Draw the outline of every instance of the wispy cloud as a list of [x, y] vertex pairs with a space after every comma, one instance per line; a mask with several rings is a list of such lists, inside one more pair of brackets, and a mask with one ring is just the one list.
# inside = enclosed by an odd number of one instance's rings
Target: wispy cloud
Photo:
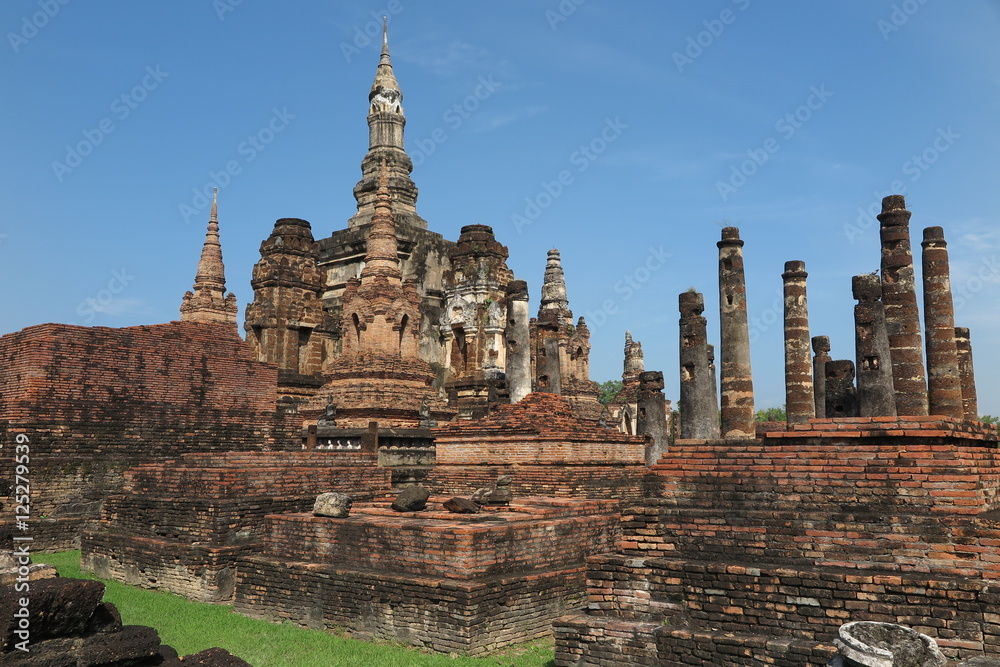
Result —
[[106, 315], [118, 317], [128, 315], [151, 314], [151, 309], [149, 309], [144, 299], [136, 298], [131, 298], [117, 297], [105, 304], [94, 304], [93, 309], [97, 312]]
[[483, 117], [477, 120], [471, 130], [475, 132], [485, 132], [495, 130], [527, 118], [541, 114], [547, 111], [549, 107], [543, 106], [523, 106], [521, 107]]
[[500, 59], [496, 57], [486, 49], [455, 38], [445, 38], [433, 33], [416, 36], [404, 42], [398, 50], [394, 50], [394, 57], [416, 66], [432, 74], [445, 78], [458, 78], [470, 72], [482, 73], [489, 72], [502, 79], [506, 88], [511, 89], [517, 82], [515, 69], [510, 60]]

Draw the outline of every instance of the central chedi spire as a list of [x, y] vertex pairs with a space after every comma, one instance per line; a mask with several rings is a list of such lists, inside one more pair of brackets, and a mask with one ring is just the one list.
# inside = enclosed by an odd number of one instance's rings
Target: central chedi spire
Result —
[[385, 161], [379, 169], [373, 219], [367, 230], [367, 249], [364, 266], [359, 277], [349, 278], [342, 299], [342, 353], [330, 365], [326, 374], [326, 383], [308, 403], [305, 413], [309, 419], [330, 404], [336, 405], [337, 426], [344, 428], [361, 428], [374, 419], [382, 426], [394, 428], [416, 428], [429, 417], [438, 420], [447, 420], [454, 416], [433, 386], [434, 369], [418, 355], [421, 320], [420, 300], [414, 279], [401, 280], [395, 226], [389, 185], [390, 171]]
[[394, 73], [389, 53], [386, 20], [384, 18], [383, 33], [383, 45], [373, 84], [369, 96], [369, 111], [367, 119], [369, 127], [369, 149], [362, 162], [362, 177], [353, 190], [358, 208], [357, 212], [349, 221], [349, 227], [354, 228], [369, 223], [375, 212], [380, 166], [384, 161], [388, 166], [389, 188], [396, 224], [407, 224], [426, 230], [428, 224], [416, 212], [417, 189], [410, 176], [414, 165], [404, 149], [404, 129], [406, 121], [402, 103], [402, 93]]
[[226, 296], [225, 279], [217, 213], [217, 187], [214, 193], [206, 236], [198, 266], [193, 291], [185, 292], [180, 310], [182, 321], [191, 321], [236, 324], [236, 316], [238, 309], [235, 295], [231, 292]]

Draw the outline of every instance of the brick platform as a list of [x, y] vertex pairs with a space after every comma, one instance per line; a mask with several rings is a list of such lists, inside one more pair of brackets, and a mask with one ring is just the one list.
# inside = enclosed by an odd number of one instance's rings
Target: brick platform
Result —
[[939, 417], [814, 420], [756, 441], [681, 441], [652, 468], [659, 481], [654, 496], [624, 510], [621, 552], [588, 558], [588, 608], [556, 622], [557, 665], [651, 664], [733, 666], [759, 663], [821, 667], [834, 655], [830, 643], [844, 621], [872, 620], [906, 624], [930, 636], [953, 658], [1000, 652], [1000, 625], [995, 610], [1000, 597], [1000, 497], [1000, 455], [992, 426]]
[[[172, 323], [118, 329], [51, 324], [34, 326], [0, 337], [0, 430], [6, 447], [12, 447], [15, 434], [23, 433], [30, 439], [33, 501], [35, 549], [61, 549], [79, 546], [79, 532], [85, 521], [98, 518], [102, 498], [121, 487], [123, 471], [136, 464], [197, 451], [272, 449], [294, 436], [295, 417], [275, 414], [277, 368], [254, 360], [246, 343], [237, 335], [235, 326], [189, 322]], [[9, 532], [9, 526], [0, 523], [0, 539]]]
[[645, 464], [647, 443], [643, 437], [630, 436], [577, 417], [568, 401], [563, 396], [536, 391], [515, 404], [501, 406], [482, 419], [449, 423], [433, 430], [436, 440], [436, 464], [426, 477], [426, 484], [438, 494], [467, 495], [477, 488], [493, 483], [499, 475], [512, 475], [514, 495], [539, 495], [559, 497], [634, 499], [641, 497], [644, 479], [649, 471]]
[[582, 602], [584, 557], [614, 549], [619, 535], [616, 501], [600, 500], [577, 501], [546, 498], [517, 499], [509, 508], [485, 508], [481, 514], [459, 515], [436, 509], [446, 497], [432, 497], [426, 512], [396, 514], [383, 503], [356, 506], [349, 518], [333, 519], [303, 514], [269, 515], [263, 554], [243, 558], [238, 565], [235, 608], [242, 613], [324, 627], [342, 626], [364, 635], [394, 639], [443, 651], [476, 654], [551, 633], [550, 621]]
[[232, 598], [236, 562], [240, 557], [259, 552], [265, 526], [266, 514], [310, 510], [317, 494], [328, 491], [341, 491], [362, 500], [389, 493], [389, 470], [376, 468], [374, 453], [332, 451], [328, 452], [245, 452], [225, 454], [193, 454], [162, 463], [141, 465], [125, 473], [124, 493], [107, 497], [100, 522], [95, 528], [84, 531], [82, 569], [134, 585], [170, 590], [199, 601], [224, 602]]

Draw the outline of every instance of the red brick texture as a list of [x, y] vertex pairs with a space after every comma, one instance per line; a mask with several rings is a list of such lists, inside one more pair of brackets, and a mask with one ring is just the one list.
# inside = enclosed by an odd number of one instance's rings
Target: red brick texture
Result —
[[458, 516], [440, 507], [447, 497], [432, 497], [428, 502], [428, 509], [417, 514], [401, 514], [390, 509], [388, 501], [374, 506], [355, 506], [349, 517], [335, 520], [310, 514], [288, 514], [267, 517], [262, 548], [265, 554], [278, 559], [342, 565], [349, 562], [352, 568], [467, 580], [526, 571], [539, 571], [580, 566], [597, 544], [614, 549], [619, 535], [616, 502], [607, 500], [575, 501], [535, 498], [516, 500], [508, 507], [485, 507], [480, 514]]
[[168, 589], [196, 600], [223, 601], [231, 599], [237, 558], [260, 551], [267, 514], [310, 511], [317, 494], [336, 490], [362, 500], [390, 494], [390, 470], [375, 467], [375, 454], [356, 452], [241, 452], [224, 454], [192, 454], [162, 463], [144, 464], [127, 472], [122, 494], [111, 495], [106, 499], [100, 523], [82, 534], [83, 569], [135, 585]]
[[481, 514], [457, 515], [439, 509], [446, 497], [432, 497], [426, 512], [401, 514], [389, 510], [384, 502], [356, 506], [349, 518], [333, 519], [295, 513], [269, 517], [263, 553], [239, 560], [234, 608], [242, 613], [322, 627], [342, 626], [359, 633], [430, 647], [438, 651], [476, 654], [551, 633], [550, 621], [582, 603], [583, 561], [587, 555], [614, 550], [619, 534], [616, 501], [580, 501], [534, 498], [516, 501], [509, 507], [484, 508]]
[[457, 465], [442, 466], [438, 465], [428, 472], [424, 484], [436, 494], [452, 496], [469, 496], [478, 488], [492, 485], [500, 475], [509, 475], [514, 479], [511, 486], [515, 497], [538, 496], [598, 499], [603, 498], [636, 501], [642, 497], [645, 483], [650, 471], [643, 465]]
[[626, 658], [630, 664], [741, 665], [762, 663], [822, 667], [833, 654], [830, 646], [839, 626], [847, 621], [872, 620], [905, 624], [936, 638], [945, 653], [954, 658], [1000, 652], [1000, 619], [995, 612], [998, 595], [992, 582], [1000, 578], [1000, 461], [995, 430], [986, 425], [936, 417], [816, 419], [747, 443], [681, 440], [654, 466], [654, 495], [623, 510], [621, 552], [588, 559], [588, 608], [556, 622], [557, 665], [608, 665]]
[[15, 434], [24, 432], [31, 440], [33, 507], [39, 527], [36, 548], [68, 548], [76, 544], [82, 520], [96, 518], [102, 496], [121, 486], [123, 470], [135, 464], [194, 451], [272, 448], [287, 439], [294, 425], [275, 415], [277, 368], [254, 360], [232, 326], [191, 322], [173, 323], [117, 329], [50, 324], [38, 325], [0, 338], [0, 426], [3, 430], [3, 449], [12, 448]]
[[536, 391], [515, 404], [503, 405], [480, 420], [451, 422], [433, 430], [436, 442], [436, 467], [428, 473], [426, 484], [440, 494], [467, 495], [477, 488], [492, 484], [500, 474], [512, 475], [514, 494], [559, 497], [637, 499], [641, 496], [643, 479], [649, 473], [645, 463], [646, 442], [644, 438], [626, 435], [614, 429], [600, 428], [596, 422], [577, 418], [570, 404], [563, 396]]

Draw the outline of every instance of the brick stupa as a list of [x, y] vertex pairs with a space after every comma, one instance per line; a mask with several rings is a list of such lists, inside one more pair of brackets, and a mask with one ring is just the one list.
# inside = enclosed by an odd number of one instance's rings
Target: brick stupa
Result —
[[365, 264], [359, 278], [350, 278], [342, 298], [344, 337], [342, 355], [330, 365], [326, 382], [307, 408], [314, 413], [332, 403], [336, 408], [336, 425], [340, 428], [362, 428], [375, 418], [382, 427], [418, 428], [427, 418], [445, 420], [455, 415], [432, 385], [435, 376], [430, 364], [418, 356], [421, 323], [420, 302], [415, 280], [402, 278], [388, 180], [388, 169], [384, 168], [381, 174], [374, 215], [368, 232]]

